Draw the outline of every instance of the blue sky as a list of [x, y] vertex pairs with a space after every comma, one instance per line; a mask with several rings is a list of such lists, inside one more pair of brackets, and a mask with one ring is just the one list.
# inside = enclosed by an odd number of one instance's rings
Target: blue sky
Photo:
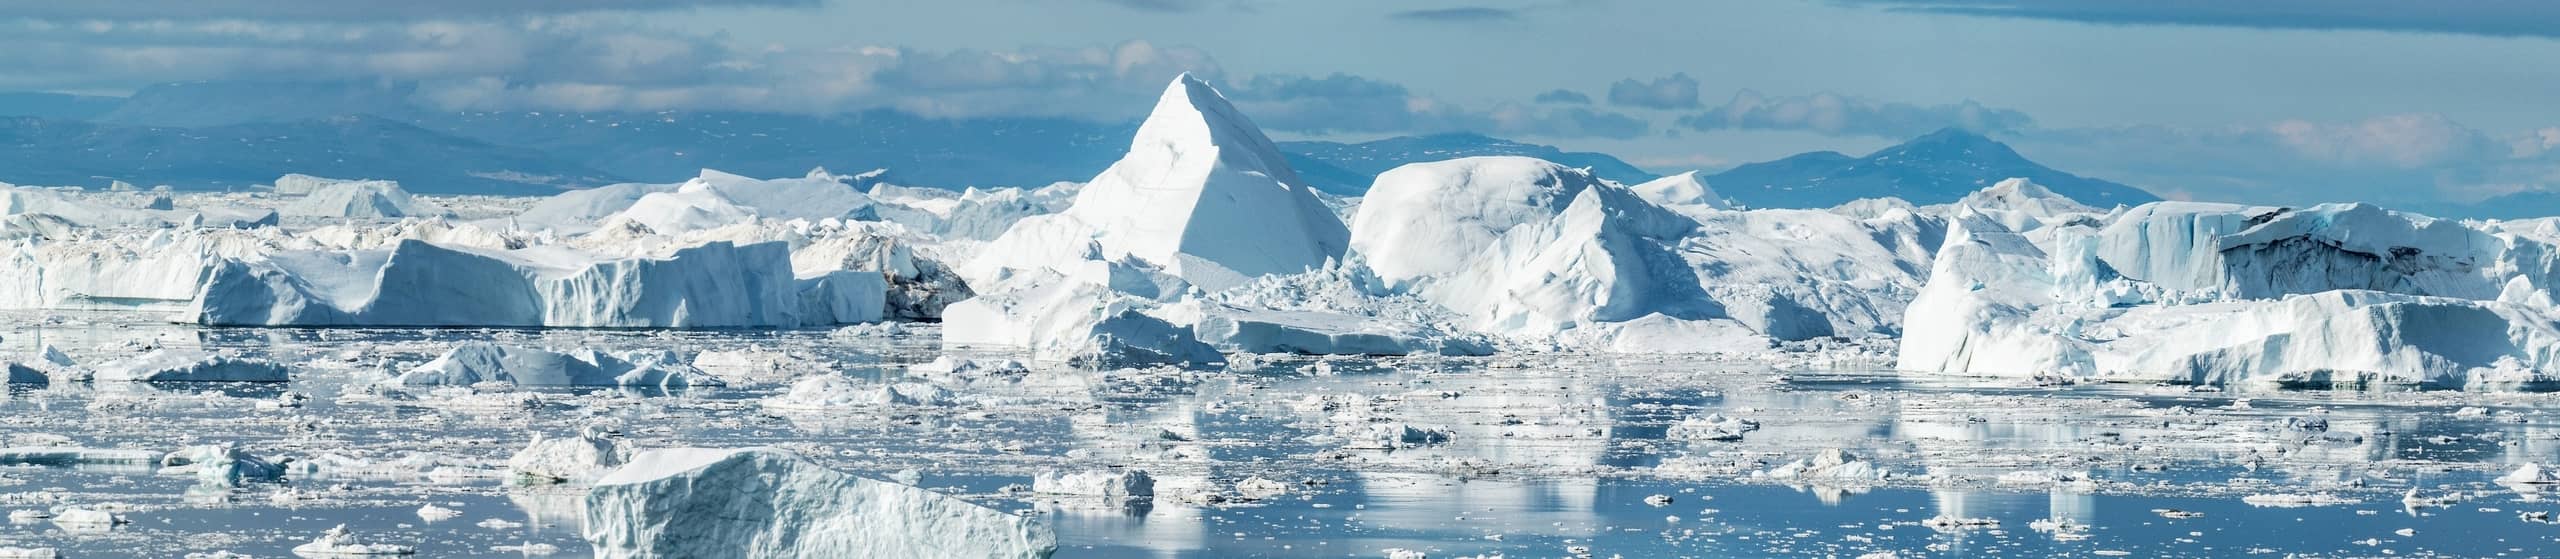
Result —
[[609, 0], [393, 2], [372, 0], [144, 0], [90, 4], [0, 0], [0, 18], [22, 46], [0, 54], [0, 88], [118, 93], [158, 81], [201, 79], [397, 79], [423, 82], [421, 100], [454, 107], [551, 109], [684, 108], [824, 112], [883, 106], [953, 116], [1033, 114], [1132, 119], [1174, 71], [1206, 73], [1277, 136], [1353, 139], [1462, 129], [1615, 154], [1661, 171], [1718, 167], [1822, 148], [1859, 154], [1940, 125], [1982, 129], [2059, 168], [2133, 183], [2172, 196], [2292, 203], [2331, 199], [2472, 199], [2511, 191], [2560, 189], [2560, 110], [2547, 100], [2560, 93], [2560, 11], [2528, 2], [2485, 0], [2415, 3], [2362, 0], [2053, 0], [1486, 1], [1230, 0]]

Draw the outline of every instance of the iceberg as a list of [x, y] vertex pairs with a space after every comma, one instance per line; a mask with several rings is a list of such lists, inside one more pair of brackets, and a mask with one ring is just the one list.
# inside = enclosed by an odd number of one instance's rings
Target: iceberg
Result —
[[1035, 520], [909, 486], [861, 478], [834, 471], [787, 451], [761, 448], [733, 449], [678, 448], [648, 451], [597, 481], [586, 498], [586, 537], [600, 557], [806, 557], [1046, 558], [1056, 551], [1056, 535]]
[[946, 349], [1028, 350], [1039, 360], [1091, 366], [1200, 365], [1223, 362], [1223, 356], [1213, 347], [1199, 340], [1193, 331], [1146, 312], [1154, 306], [1148, 301], [1087, 280], [1054, 276], [1046, 281], [1018, 280], [1011, 288], [958, 302], [944, 310], [943, 342]]
[[236, 487], [248, 481], [274, 481], [282, 478], [286, 472], [283, 466], [240, 450], [228, 443], [187, 447], [164, 456], [160, 462], [162, 475], [192, 475], [205, 484]]
[[92, 371], [92, 379], [99, 382], [285, 382], [290, 381], [287, 367], [269, 360], [237, 357], [198, 350], [159, 349], [131, 359], [100, 365]]
[[2055, 376], [2126, 382], [2161, 382], [2249, 388], [2444, 388], [2477, 390], [2548, 387], [2560, 362], [2560, 323], [2550, 318], [2554, 250], [2549, 241], [2486, 224], [2465, 224], [2355, 204], [2329, 204], [2300, 209], [2164, 201], [2102, 214], [2036, 189], [2011, 188], [1962, 202], [1927, 282], [1908, 310], [1897, 368], [1916, 373], [1986, 376]]
[[1128, 257], [1150, 263], [1190, 282], [1221, 287], [1256, 275], [1297, 273], [1343, 255], [1349, 235], [1345, 227], [1292, 170], [1274, 144], [1214, 88], [1187, 73], [1173, 80], [1136, 134], [1126, 155], [1081, 188], [1073, 204], [1060, 214], [1022, 218], [988, 245], [962, 272], [975, 285], [989, 285], [1016, 272], [1073, 266], [1074, 261]]
[[0, 183], [0, 216], [49, 216], [64, 224], [91, 229], [206, 227], [243, 229], [274, 226], [279, 221], [274, 211], [241, 208], [211, 207], [186, 210], [142, 209], [109, 206], [72, 198], [50, 190]]
[[476, 342], [459, 345], [436, 359], [400, 375], [396, 382], [410, 386], [459, 385], [497, 382], [528, 386], [608, 386], [674, 388], [721, 386], [725, 383], [685, 363], [669, 350], [646, 350], [609, 354], [592, 350], [578, 350], [565, 353]]
[[1925, 268], [1944, 222], [1907, 206], [1845, 207], [1837, 210], [1675, 211], [1648, 200], [1640, 192], [1595, 178], [1586, 171], [1524, 157], [1477, 157], [1399, 167], [1381, 175], [1353, 221], [1352, 248], [1383, 281], [1464, 314], [1475, 329], [1509, 339], [1572, 344], [1589, 350], [1630, 347], [1615, 336], [1714, 335], [1719, 339], [1682, 345], [1690, 349], [1767, 347], [1776, 342], [1831, 337], [1887, 337], [1899, 332], [1900, 308], [1923, 281]]
[[787, 245], [780, 243], [739, 244], [716, 242], [676, 249], [661, 256], [606, 257], [551, 245], [510, 251], [456, 248], [403, 238], [387, 250], [285, 251], [254, 259], [225, 259], [212, 267], [187, 317], [206, 325], [339, 326], [752, 327], [787, 327], [877, 319], [884, 287], [878, 281], [832, 274], [803, 280], [793, 275]]
[[538, 433], [528, 445], [509, 458], [507, 468], [518, 482], [532, 484], [593, 481], [631, 460], [632, 451], [625, 443], [610, 437], [600, 427], [590, 426], [582, 430], [578, 436], [551, 438]]
[[853, 183], [872, 180], [878, 175], [838, 176], [819, 167], [798, 178], [756, 179], [704, 168], [696, 178], [677, 184], [624, 183], [563, 193], [547, 198], [506, 221], [518, 230], [551, 231], [561, 234], [581, 234], [621, 224], [638, 224], [655, 233], [671, 234], [767, 219], [782, 220], [876, 220], [875, 202]]
[[[293, 184], [304, 193], [302, 198], [286, 205], [278, 212], [285, 216], [296, 217], [393, 219], [425, 213], [406, 191], [393, 181], [379, 180], [341, 180], [295, 175], [289, 175], [276, 181], [280, 192], [286, 184]], [[295, 176], [306, 180], [296, 182]]]

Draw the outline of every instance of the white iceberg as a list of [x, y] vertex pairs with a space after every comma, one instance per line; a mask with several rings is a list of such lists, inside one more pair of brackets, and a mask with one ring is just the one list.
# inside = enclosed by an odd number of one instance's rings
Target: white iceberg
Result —
[[647, 451], [597, 482], [587, 497], [585, 535], [600, 557], [822, 557], [1045, 558], [1056, 551], [1056, 535], [1035, 520], [912, 487], [846, 475], [782, 450], [681, 448]]
[[299, 556], [317, 558], [410, 555], [415, 553], [414, 547], [382, 543], [366, 543], [357, 539], [351, 531], [342, 524], [329, 529], [311, 541], [294, 547], [291, 551]]
[[571, 327], [789, 327], [876, 318], [883, 284], [835, 275], [796, 279], [784, 243], [738, 244], [717, 242], [677, 249], [658, 257], [604, 257], [555, 246], [499, 251], [448, 247], [404, 239], [388, 250], [279, 252], [254, 260], [225, 260], [206, 278], [191, 314], [194, 321], [210, 325], [526, 326]]
[[1065, 268], [1080, 260], [1136, 258], [1193, 283], [1223, 287], [1255, 275], [1297, 273], [1343, 256], [1349, 231], [1292, 170], [1272, 142], [1214, 88], [1186, 73], [1172, 82], [1136, 134], [1126, 155], [1081, 188], [1073, 205], [1060, 214], [1023, 218], [994, 240], [962, 272], [975, 285], [986, 286], [1020, 271]]
[[162, 475], [193, 475], [202, 483], [225, 486], [237, 486], [249, 481], [270, 481], [281, 479], [286, 472], [283, 466], [240, 450], [229, 444], [214, 444], [188, 447], [165, 455], [160, 462]]
[[632, 451], [623, 441], [606, 435], [602, 429], [590, 426], [575, 437], [546, 437], [538, 432], [528, 445], [508, 459], [507, 468], [517, 481], [527, 483], [554, 483], [587, 481], [599, 478], [630, 460]]
[[1975, 196], [1958, 209], [1927, 284], [1909, 307], [1897, 367], [1905, 371], [1982, 376], [2058, 376], [2128, 382], [2167, 382], [2238, 387], [2503, 389], [2549, 386], [2560, 363], [2560, 323], [2552, 320], [2550, 257], [2559, 247], [2531, 235], [2395, 212], [2360, 204], [2328, 204], [2300, 210], [2165, 201], [2102, 215], [2061, 205], [2051, 194], [2006, 183], [2004, 196]]
[[101, 365], [92, 370], [92, 379], [101, 382], [285, 382], [290, 380], [287, 368], [273, 361], [224, 355], [200, 350], [160, 349], [135, 358]]
[[1223, 362], [1223, 356], [1213, 347], [1199, 340], [1193, 331], [1146, 312], [1154, 307], [1149, 301], [1100, 285], [1072, 278], [1055, 277], [1048, 281], [1016, 281], [1009, 288], [956, 303], [944, 310], [943, 344], [947, 350], [985, 349], [1012, 350], [1028, 349], [1039, 360], [1091, 366], [1196, 365]]
[[281, 215], [297, 217], [393, 219], [427, 213], [396, 182], [381, 180], [341, 180], [295, 175], [289, 175], [276, 181], [280, 190], [295, 177], [305, 177], [311, 184], [298, 186], [308, 188], [305, 195], [280, 209]]
[[[1466, 315], [1475, 329], [1515, 340], [1567, 343], [1596, 350], [1623, 346], [1613, 336], [1684, 332], [1736, 337], [1683, 345], [1696, 348], [1740, 348], [1825, 337], [1884, 337], [1898, 332], [1899, 309], [1918, 285], [1941, 225], [1936, 219], [1902, 207], [1789, 210], [1675, 212], [1581, 170], [1525, 157], [1475, 157], [1407, 165], [1382, 174], [1354, 218], [1352, 245], [1382, 280]], [[1655, 321], [1630, 332], [1624, 325], [1639, 320]]]
[[1070, 472], [1058, 471], [1043, 472], [1035, 476], [1031, 491], [1038, 494], [1118, 498], [1151, 497], [1155, 495], [1155, 479], [1143, 470], [1128, 469], [1124, 470], [1103, 470]]

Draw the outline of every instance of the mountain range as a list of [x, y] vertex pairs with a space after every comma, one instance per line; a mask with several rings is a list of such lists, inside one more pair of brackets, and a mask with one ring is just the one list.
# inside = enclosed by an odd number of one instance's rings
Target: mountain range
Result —
[[[671, 181], [709, 167], [750, 176], [796, 176], [813, 167], [890, 170], [884, 180], [922, 186], [1033, 186], [1088, 179], [1123, 154], [1137, 124], [1028, 117], [942, 119], [883, 109], [826, 116], [714, 111], [606, 112], [439, 111], [410, 102], [411, 89], [400, 84], [189, 82], [150, 87], [124, 98], [0, 92], [0, 182], [99, 186], [110, 180], [193, 189], [243, 188], [288, 173], [399, 180], [412, 192], [453, 194], [540, 194], [625, 181]], [[2059, 193], [2101, 207], [2158, 199], [2130, 186], [2063, 173], [2032, 162], [1991, 138], [1950, 128], [1860, 158], [1823, 151], [1742, 166], [1706, 177], [1715, 190], [1749, 207], [1825, 207], [1860, 198], [1898, 196], [1919, 204], [1948, 202], [2005, 178], [2025, 176]], [[1579, 152], [1470, 133], [1448, 133], [1357, 142], [1291, 141], [1277, 145], [1309, 186], [1337, 195], [1359, 195], [1380, 172], [1408, 163], [1487, 155], [1523, 155], [1589, 169], [1600, 178], [1633, 185], [1659, 176], [1605, 153]]]

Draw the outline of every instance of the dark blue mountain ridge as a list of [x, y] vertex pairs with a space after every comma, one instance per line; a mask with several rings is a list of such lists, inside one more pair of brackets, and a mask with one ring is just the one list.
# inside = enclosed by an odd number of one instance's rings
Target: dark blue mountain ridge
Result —
[[2160, 197], [2131, 186], [2067, 173], [2030, 161], [2005, 144], [1970, 131], [1948, 127], [1858, 158], [1829, 151], [1806, 153], [1767, 162], [1746, 164], [1704, 178], [1719, 194], [1754, 208], [1826, 208], [1862, 198], [1896, 197], [1920, 205], [1947, 203], [2008, 178], [2024, 177], [2063, 196], [2101, 208], [2158, 201]]

